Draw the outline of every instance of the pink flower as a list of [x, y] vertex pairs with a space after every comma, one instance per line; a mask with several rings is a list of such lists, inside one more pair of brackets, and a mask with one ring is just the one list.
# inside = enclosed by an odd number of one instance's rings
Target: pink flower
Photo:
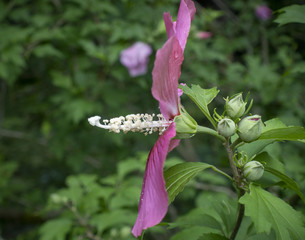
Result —
[[172, 139], [176, 136], [175, 124], [173, 121], [176, 116], [180, 115], [179, 105], [181, 92], [178, 94], [178, 81], [181, 74], [181, 66], [184, 58], [183, 54], [190, 28], [191, 22], [194, 16], [196, 10], [193, 2], [189, 0], [181, 0], [181, 2], [176, 22], [172, 22], [169, 12], [164, 14], [164, 19], [168, 36], [168, 39], [161, 49], [157, 51], [154, 67], [152, 74], [153, 78], [152, 93], [153, 97], [159, 101], [159, 107], [162, 114], [167, 121], [171, 122], [167, 130], [163, 132], [151, 150], [147, 162], [140, 199], [138, 216], [132, 231], [133, 235], [136, 237], [140, 236], [143, 230], [156, 225], [160, 223], [166, 214], [168, 207], [168, 198], [163, 173], [163, 166], [168, 152], [178, 146], [180, 140]]
[[149, 60], [149, 56], [150, 56], [152, 52], [152, 48], [147, 44], [142, 42], [137, 42], [130, 47], [122, 51], [120, 56], [120, 60], [123, 65], [128, 69], [130, 76], [135, 77], [135, 76], [144, 75], [147, 71], [147, 65]]
[[211, 32], [200, 31], [198, 32], [197, 32], [196, 36], [198, 37], [196, 38], [205, 39], [212, 37], [212, 33]]
[[260, 19], [265, 21], [269, 19], [272, 15], [272, 10], [268, 7], [265, 5], [259, 5], [261, 6], [257, 6], [255, 10], [255, 15]]

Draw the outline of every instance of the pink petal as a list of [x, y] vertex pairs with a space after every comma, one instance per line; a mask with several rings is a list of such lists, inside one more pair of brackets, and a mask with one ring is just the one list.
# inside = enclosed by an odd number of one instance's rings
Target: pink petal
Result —
[[193, 19], [196, 10], [195, 9], [194, 3], [192, 1], [188, 1], [182, 0], [180, 4], [180, 5], [177, 18], [176, 29], [176, 35], [180, 43], [181, 47], [183, 50], [183, 52], [187, 41], [187, 37], [188, 37], [191, 25], [192, 17]]
[[166, 214], [168, 207], [168, 198], [164, 179], [163, 174], [163, 168], [164, 162], [169, 151], [169, 147], [172, 139], [176, 134], [175, 127], [175, 123], [172, 123], [169, 127], [159, 138], [151, 150], [147, 162], [146, 167], [140, 199], [139, 205], [138, 216], [134, 226], [132, 230], [132, 234], [136, 237], [140, 236], [143, 230], [156, 225], [160, 223]]
[[162, 48], [157, 51], [156, 57], [152, 74], [153, 79], [152, 90], [152, 94], [155, 99], [159, 101], [160, 110], [164, 117], [168, 120], [172, 119], [179, 114], [178, 99], [178, 82], [181, 72], [181, 65], [184, 59], [183, 52], [177, 39], [174, 35], [173, 37], [169, 38]]
[[167, 12], [163, 14], [163, 17], [165, 25], [168, 38], [173, 37], [171, 36], [175, 35], [176, 31], [176, 23], [173, 22], [169, 12]]
[[191, 21], [192, 21], [196, 12], [196, 10], [194, 2], [191, 0], [184, 0], [184, 1], [186, 4], [189, 10], [190, 15], [191, 19]]
[[195, 6], [192, 0], [181, 0], [177, 18], [177, 22], [173, 22], [171, 17], [169, 13], [164, 13], [164, 15], [163, 15], [168, 38], [172, 37], [175, 33], [180, 43], [183, 52], [187, 41], [187, 37], [188, 37], [191, 25], [191, 21], [193, 20], [196, 10]]
[[170, 143], [168, 152], [170, 152], [179, 145], [180, 141], [180, 139], [172, 139]]
[[[183, 95], [183, 90], [179, 88], [178, 89], [178, 95], [179, 97]], [[183, 83], [180, 83], [180, 85], [184, 86], [187, 84]]]

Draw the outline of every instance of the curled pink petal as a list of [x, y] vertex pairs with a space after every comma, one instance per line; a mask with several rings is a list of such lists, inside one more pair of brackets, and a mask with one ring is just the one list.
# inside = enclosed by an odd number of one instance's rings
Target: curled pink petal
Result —
[[194, 2], [191, 0], [184, 0], [184, 1], [186, 4], [189, 10], [190, 18], [191, 16], [191, 21], [192, 21], [196, 12], [196, 10]]
[[159, 101], [160, 110], [164, 117], [168, 120], [172, 119], [179, 114], [178, 99], [178, 82], [181, 72], [181, 65], [184, 59], [182, 50], [178, 41], [176, 37], [174, 36], [167, 40], [167, 41], [162, 48], [157, 51], [156, 57], [152, 74], [153, 79], [152, 90], [152, 94], [155, 99]]
[[191, 25], [192, 17], [194, 17], [195, 11], [195, 7], [193, 2], [191, 1], [182, 0], [180, 4], [180, 5], [177, 18], [176, 29], [176, 35], [180, 43], [182, 50], [184, 51]]
[[175, 35], [176, 31], [176, 22], [174, 22], [173, 23], [172, 18], [169, 12], [167, 12], [163, 14], [164, 21], [165, 25], [168, 38], [169, 38]]
[[168, 198], [164, 179], [163, 174], [163, 168], [164, 162], [169, 151], [169, 147], [172, 140], [171, 139], [176, 136], [175, 125], [174, 121], [163, 134], [159, 138], [151, 150], [147, 162], [146, 167], [140, 199], [139, 204], [138, 216], [134, 226], [132, 230], [132, 234], [136, 237], [140, 236], [143, 230], [156, 225], [160, 223], [166, 214], [168, 207]]
[[189, 33], [191, 25], [191, 21], [193, 20], [196, 10], [195, 6], [192, 0], [181, 0], [177, 18], [177, 21], [175, 22], [172, 21], [172, 18], [168, 12], [163, 15], [168, 38], [172, 37], [175, 33], [179, 42], [183, 51], [185, 47]]

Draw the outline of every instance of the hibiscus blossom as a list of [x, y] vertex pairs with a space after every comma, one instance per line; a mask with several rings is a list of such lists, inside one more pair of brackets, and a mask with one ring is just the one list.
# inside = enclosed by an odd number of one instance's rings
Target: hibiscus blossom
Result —
[[147, 67], [149, 59], [149, 55], [150, 56], [152, 52], [152, 48], [147, 44], [142, 42], [137, 42], [130, 47], [122, 51], [120, 55], [120, 60], [123, 65], [128, 69], [130, 76], [135, 77], [140, 75], [144, 75], [147, 71]]
[[99, 122], [101, 118], [97, 116], [88, 119], [90, 124], [99, 127], [115, 132], [139, 131], [148, 134], [158, 131], [160, 136], [150, 152], [147, 161], [139, 204], [138, 216], [132, 231], [133, 235], [136, 237], [140, 236], [143, 230], [156, 225], [160, 223], [166, 214], [168, 207], [168, 198], [163, 173], [163, 167], [167, 154], [179, 144], [180, 140], [173, 139], [176, 135], [176, 129], [175, 118], [181, 114], [180, 106], [180, 96], [182, 92], [178, 87], [178, 83], [181, 72], [181, 66], [184, 58], [183, 54], [190, 28], [190, 25], [196, 11], [194, 4], [191, 0], [181, 0], [177, 20], [173, 23], [169, 13], [164, 13], [164, 18], [168, 39], [161, 49], [157, 51], [154, 67], [152, 74], [153, 79], [152, 92], [153, 97], [158, 101], [161, 114], [157, 115], [158, 120], [154, 120], [154, 115], [144, 114], [134, 114], [123, 117], [114, 118], [109, 121], [104, 119], [104, 125]]

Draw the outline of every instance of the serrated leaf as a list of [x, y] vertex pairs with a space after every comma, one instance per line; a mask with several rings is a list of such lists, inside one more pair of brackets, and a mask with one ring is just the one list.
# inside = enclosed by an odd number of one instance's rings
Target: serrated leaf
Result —
[[280, 26], [281, 26], [288, 23], [305, 23], [305, 5], [297, 5], [296, 4], [286, 7], [283, 8], [277, 11], [281, 14], [273, 21], [280, 24]]
[[198, 162], [187, 162], [189, 163], [184, 163], [178, 164], [170, 168], [164, 172], [164, 176], [166, 184], [167, 194], [168, 192], [169, 203], [171, 203], [174, 199], [184, 188], [187, 183], [192, 179], [200, 172], [208, 168], [212, 168], [213, 170], [218, 172], [230, 178], [229, 176], [218, 169], [212, 165], [204, 163]]
[[250, 217], [254, 223], [257, 232], [260, 233], [265, 232], [269, 235], [271, 228], [275, 231], [278, 240], [285, 240], [289, 239], [294, 240], [300, 240], [304, 239], [305, 233], [305, 229], [302, 222], [300, 214], [297, 212], [289, 205], [281, 199], [274, 196], [260, 187], [252, 184], [250, 186], [250, 193], [247, 193], [242, 197], [239, 200], [240, 203], [245, 205], [245, 215]]
[[216, 87], [209, 89], [203, 89], [198, 85], [192, 85], [190, 89], [188, 86], [180, 86], [184, 93], [189, 96], [192, 100], [199, 108], [213, 125], [216, 129], [216, 124], [212, 117], [211, 116], [208, 108], [208, 104], [216, 97], [219, 92]]
[[62, 219], [64, 218], [60, 219], [50, 220], [43, 224], [41, 228], [40, 227], [39, 232], [41, 236], [40, 240], [64, 240], [66, 239], [66, 235], [69, 231], [72, 225], [72, 220], [70, 219]]
[[170, 224], [170, 228], [178, 228], [187, 230], [193, 227], [200, 227], [202, 233], [210, 234], [208, 233], [214, 233], [222, 235], [229, 237], [231, 233], [235, 223], [236, 219], [237, 202], [232, 200], [228, 196], [224, 194], [220, 194], [210, 193], [210, 195], [206, 193], [201, 194], [201, 198], [196, 198], [202, 204], [198, 207], [189, 212], [185, 215], [178, 218], [175, 222]]

